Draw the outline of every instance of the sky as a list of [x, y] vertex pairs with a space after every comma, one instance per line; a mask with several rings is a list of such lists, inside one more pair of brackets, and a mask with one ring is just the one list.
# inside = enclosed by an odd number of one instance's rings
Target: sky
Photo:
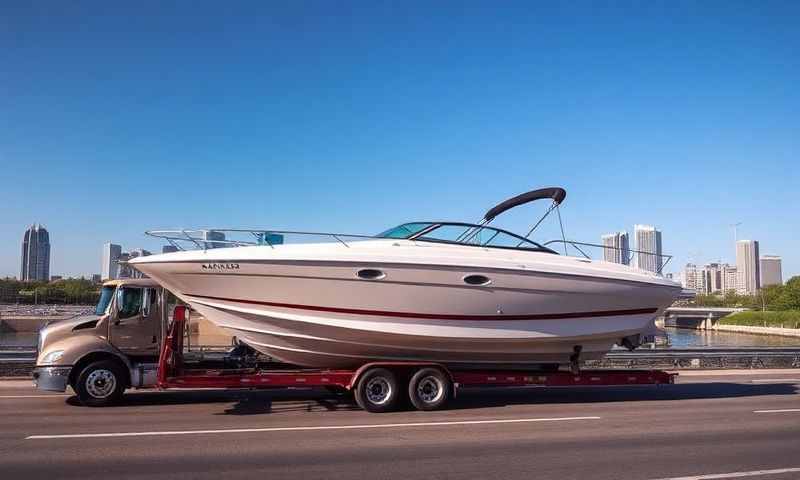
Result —
[[[562, 185], [568, 193], [562, 209], [567, 238], [598, 243], [601, 234], [651, 223], [663, 231], [664, 252], [675, 256], [666, 271], [678, 271], [686, 262], [735, 261], [733, 224], [740, 222], [738, 237], [759, 240], [762, 254], [782, 255], [785, 279], [800, 273], [800, 254], [797, 250], [800, 179], [800, 2], [747, 1], [557, 2], [181, 2], [0, 2], [0, 276], [19, 276], [21, 241], [26, 226], [38, 221], [50, 231], [53, 276], [99, 274], [102, 244], [111, 240], [126, 249], [160, 247], [142, 233], [153, 228], [236, 227], [371, 233], [411, 220], [477, 221], [494, 204], [529, 189]], [[528, 205], [499, 218], [496, 225], [525, 233], [546, 205]], [[533, 236], [539, 241], [561, 236], [552, 222]]]

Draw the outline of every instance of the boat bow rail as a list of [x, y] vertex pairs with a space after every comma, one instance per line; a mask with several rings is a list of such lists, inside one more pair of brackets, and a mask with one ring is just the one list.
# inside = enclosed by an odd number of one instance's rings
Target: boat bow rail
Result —
[[299, 237], [301, 241], [336, 242], [348, 248], [353, 241], [373, 240], [377, 237], [365, 235], [323, 232], [314, 232], [279, 230], [211, 228], [213, 229], [192, 229], [152, 230], [144, 231], [146, 235], [166, 241], [178, 250], [205, 250], [213, 248], [267, 245], [273, 248], [277, 245], [287, 243], [287, 239]]
[[660, 266], [655, 273], [661, 274], [673, 257], [672, 255], [663, 254], [659, 254], [652, 252], [604, 245], [591, 243], [581, 242], [572, 240], [557, 239], [544, 242], [543, 246], [548, 247], [552, 245], [560, 244], [565, 246], [571, 246], [585, 258], [591, 260], [591, 255], [585, 252], [590, 248], [601, 249], [603, 253], [610, 251], [618, 252], [620, 256], [625, 255], [623, 264], [632, 265], [633, 261], [635, 255], [642, 255], [656, 258], [660, 262]]

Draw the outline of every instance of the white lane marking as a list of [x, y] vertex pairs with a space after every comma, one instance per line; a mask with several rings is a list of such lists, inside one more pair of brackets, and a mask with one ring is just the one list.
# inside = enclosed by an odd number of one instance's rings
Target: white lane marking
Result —
[[52, 439], [89, 438], [158, 436], [204, 434], [254, 433], [273, 432], [334, 430], [406, 428], [415, 427], [474, 425], [502, 424], [567, 421], [598, 420], [602, 417], [588, 416], [586, 417], [532, 418], [461, 421], [378, 424], [315, 426], [279, 427], [236, 429], [204, 430], [167, 431], [134, 432], [77, 434], [45, 435], [33, 435], [26, 437], [26, 440]]
[[69, 394], [44, 394], [42, 395], [4, 395], [0, 396], [0, 399], [15, 399], [36, 398], [56, 398], [73, 396]]
[[785, 413], [796, 412], [800, 412], [800, 409], [776, 409], [772, 410], [756, 410], [752, 412], [757, 414], [764, 413]]
[[708, 474], [692, 476], [673, 477], [657, 479], [658, 480], [709, 480], [720, 479], [739, 478], [759, 476], [776, 475], [800, 472], [800, 468], [781, 468], [783, 469], [760, 470], [752, 471], [736, 472], [717, 474]]
[[777, 379], [756, 379], [751, 381], [751, 383], [779, 383], [796, 382], [794, 383], [800, 382], [800, 378], [791, 378], [779, 379], [775, 378]]

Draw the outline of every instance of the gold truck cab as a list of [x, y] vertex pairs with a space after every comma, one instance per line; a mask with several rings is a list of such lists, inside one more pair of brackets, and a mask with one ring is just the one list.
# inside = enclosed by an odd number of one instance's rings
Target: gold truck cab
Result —
[[33, 376], [38, 389], [63, 392], [70, 385], [83, 404], [90, 405], [104, 405], [119, 400], [125, 389], [131, 387], [140, 388], [154, 385], [156, 381], [157, 362], [161, 343], [165, 333], [171, 295], [150, 279], [125, 279], [109, 281], [103, 284], [99, 301], [93, 314], [81, 316], [47, 325], [39, 333], [37, 361]]

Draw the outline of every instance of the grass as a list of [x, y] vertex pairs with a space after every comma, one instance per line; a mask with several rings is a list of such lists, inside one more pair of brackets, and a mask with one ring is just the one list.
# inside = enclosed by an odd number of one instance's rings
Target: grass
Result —
[[800, 311], [790, 310], [792, 311], [748, 311], [732, 314], [721, 319], [719, 323], [725, 325], [760, 326], [786, 328], [800, 328]]

